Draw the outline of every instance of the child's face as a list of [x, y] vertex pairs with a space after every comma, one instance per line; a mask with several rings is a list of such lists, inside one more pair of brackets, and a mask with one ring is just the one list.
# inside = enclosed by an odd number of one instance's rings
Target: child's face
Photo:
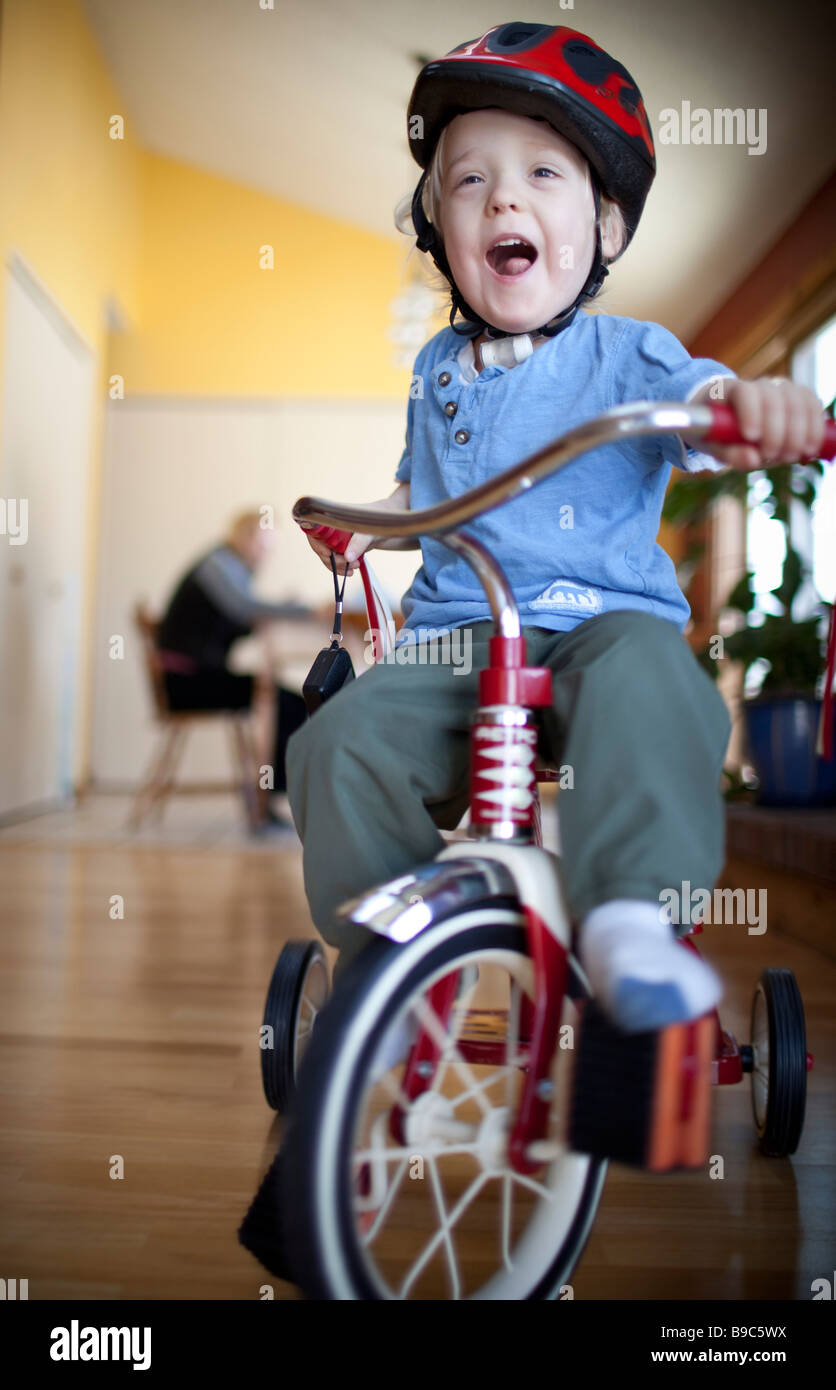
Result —
[[[576, 147], [543, 122], [491, 107], [458, 116], [448, 126], [441, 188], [440, 229], [452, 273], [465, 300], [486, 321], [508, 332], [528, 332], [543, 325], [573, 302], [589, 275], [594, 251], [594, 202], [585, 160]], [[523, 238], [529, 247], [494, 249], [496, 241], [513, 237]]]

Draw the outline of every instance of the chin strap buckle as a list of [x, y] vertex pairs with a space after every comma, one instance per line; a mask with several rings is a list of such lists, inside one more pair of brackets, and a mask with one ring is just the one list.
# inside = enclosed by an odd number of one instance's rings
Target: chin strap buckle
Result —
[[489, 339], [481, 345], [481, 358], [483, 366], [499, 365], [511, 368], [534, 354], [533, 335], [528, 332], [493, 341]]

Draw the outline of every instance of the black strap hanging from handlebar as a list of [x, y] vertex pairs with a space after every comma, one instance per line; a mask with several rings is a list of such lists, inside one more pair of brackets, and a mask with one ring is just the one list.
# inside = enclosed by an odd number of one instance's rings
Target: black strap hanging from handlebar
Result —
[[333, 575], [335, 598], [335, 615], [333, 629], [333, 634], [340, 634], [343, 609], [343, 596], [348, 575], [348, 562], [344, 573], [342, 587], [339, 587], [334, 552], [330, 551], [330, 561]]
[[349, 652], [340, 646], [342, 640], [341, 625], [343, 606], [342, 600], [348, 573], [347, 562], [342, 584], [339, 588], [334, 552], [330, 551], [330, 560], [334, 581], [335, 603], [335, 615], [329, 647], [320, 651], [303, 685], [302, 693], [309, 715], [313, 714], [323, 703], [334, 695], [348, 682], [356, 678]]

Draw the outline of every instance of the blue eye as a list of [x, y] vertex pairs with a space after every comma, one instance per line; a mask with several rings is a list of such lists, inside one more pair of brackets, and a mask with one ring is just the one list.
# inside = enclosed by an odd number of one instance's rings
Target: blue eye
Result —
[[[551, 179], [561, 177], [556, 171], [546, 166], [538, 166], [533, 171], [533, 175], [542, 174], [547, 174]], [[461, 178], [455, 186], [460, 187], [468, 185], [473, 180], [482, 181], [480, 176], [475, 174], [471, 174]]]

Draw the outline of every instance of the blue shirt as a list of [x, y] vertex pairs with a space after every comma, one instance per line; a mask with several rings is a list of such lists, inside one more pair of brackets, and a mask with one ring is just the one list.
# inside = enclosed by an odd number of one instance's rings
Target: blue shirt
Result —
[[[422, 509], [460, 494], [517, 463], [575, 427], [620, 404], [642, 400], [684, 401], [715, 376], [734, 376], [730, 369], [710, 359], [692, 359], [676, 337], [658, 324], [580, 310], [570, 326], [513, 368], [491, 365], [469, 382], [462, 376], [462, 337], [448, 327], [436, 334], [417, 355], [407, 414], [406, 443], [395, 478], [410, 483], [410, 509]], [[691, 610], [677, 582], [673, 561], [656, 541], [664, 496], [673, 465], [687, 471], [723, 468], [718, 460], [685, 447], [679, 435], [616, 442], [589, 452], [520, 496], [468, 523], [464, 531], [482, 541], [499, 561], [513, 589], [523, 625], [567, 631], [591, 616], [617, 609], [640, 609], [673, 622], [683, 631]], [[421, 537], [422, 565], [402, 599], [404, 625], [398, 642], [419, 640], [419, 628], [442, 630], [491, 618], [485, 593], [469, 565], [434, 536]]]

